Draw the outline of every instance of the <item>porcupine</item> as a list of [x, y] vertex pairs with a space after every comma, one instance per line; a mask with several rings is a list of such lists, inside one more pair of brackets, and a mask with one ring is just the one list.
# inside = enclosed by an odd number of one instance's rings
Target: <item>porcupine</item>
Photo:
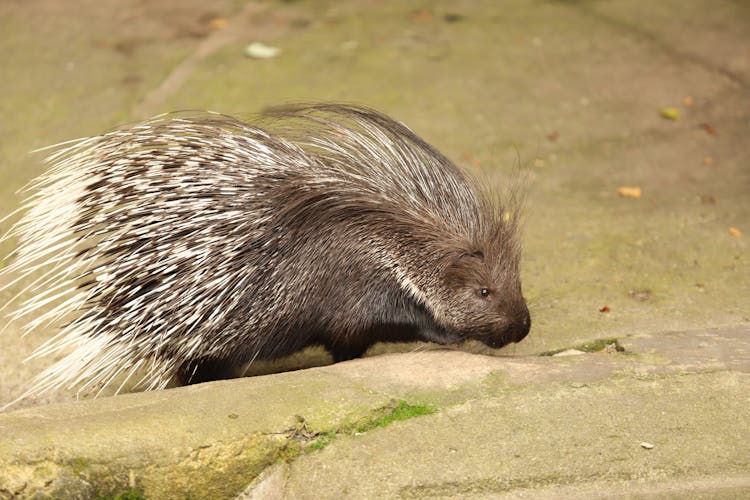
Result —
[[[523, 339], [530, 329], [530, 315], [523, 296], [519, 274], [520, 248], [518, 233], [519, 202], [500, 199], [404, 125], [367, 107], [327, 103], [283, 106], [263, 113], [254, 125], [216, 113], [167, 114], [131, 127], [61, 145], [48, 159], [50, 170], [32, 183], [22, 219], [5, 235], [19, 238], [14, 261], [2, 272], [18, 274], [33, 296], [10, 316], [16, 318], [38, 312], [28, 329], [74, 317], [33, 356], [73, 348], [69, 354], [38, 375], [25, 397], [67, 386], [86, 390], [139, 376], [134, 388], [160, 389], [176, 378], [182, 385], [229, 377], [234, 370], [254, 360], [280, 358], [312, 345], [323, 345], [337, 362], [358, 357], [377, 341], [427, 341], [452, 345], [471, 338], [495, 348]], [[41, 315], [38, 309], [57, 304]]]

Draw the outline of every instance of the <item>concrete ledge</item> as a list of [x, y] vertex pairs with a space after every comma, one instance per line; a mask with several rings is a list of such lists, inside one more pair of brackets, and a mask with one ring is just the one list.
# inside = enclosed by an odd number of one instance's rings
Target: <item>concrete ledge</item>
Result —
[[[379, 480], [355, 479], [349, 491], [365, 497], [375, 493], [370, 487], [399, 496], [462, 495], [477, 488], [500, 494], [529, 490], [552, 494], [596, 488], [599, 473], [619, 483], [641, 481], [639, 487], [651, 491], [647, 481], [665, 485], [703, 470], [711, 487], [747, 487], [750, 452], [746, 398], [750, 367], [748, 330], [736, 330], [678, 333], [623, 339], [626, 353], [592, 353], [567, 357], [496, 358], [446, 350], [378, 356], [330, 366], [273, 375], [204, 384], [182, 388], [24, 409], [0, 415], [0, 497], [35, 496], [91, 498], [134, 490], [150, 498], [230, 498], [240, 493], [252, 480], [274, 463], [288, 463], [282, 475], [269, 473], [276, 492], [304, 495], [318, 488], [322, 497], [341, 495], [338, 474], [356, 479], [357, 460], [370, 456], [360, 474], [394, 474], [385, 490]], [[435, 475], [434, 481], [408, 485], [398, 478], [418, 477], [416, 456], [429, 457], [420, 467], [440, 468], [442, 461], [426, 448], [411, 449], [414, 440], [440, 450], [448, 432], [462, 464], [481, 463], [499, 453], [517, 449], [513, 467], [537, 473], [523, 480], [495, 474], [492, 481], [465, 471], [462, 482]], [[666, 456], [654, 463], [661, 450], [649, 455], [634, 442], [624, 446], [616, 437], [639, 427], [645, 440], [654, 425], [670, 429], [667, 422], [683, 421], [685, 435], [664, 436], [669, 440], [709, 442], [737, 444], [709, 462], [701, 449], [695, 458]], [[612, 427], [611, 440], [583, 435], [573, 439], [604, 454], [573, 474], [564, 457], [554, 451], [554, 443], [567, 444], [571, 429], [585, 422], [592, 430]], [[431, 405], [438, 413], [385, 428], [360, 424], [381, 419], [394, 409], [394, 401]], [[724, 423], [736, 422], [736, 426], [718, 425], [701, 428], [702, 437], [691, 434], [717, 411]], [[622, 459], [624, 468], [616, 474], [599, 466]], [[254, 489], [269, 490], [268, 482], [260, 478], [244, 495], [251, 499]], [[642, 475], [646, 466], [662, 470], [659, 476]], [[396, 463], [413, 452], [415, 462]], [[641, 411], [646, 422], [638, 423], [635, 411]], [[710, 409], [706, 396], [720, 406]], [[372, 466], [395, 453], [390, 462]], [[711, 481], [711, 475], [720, 475], [727, 480]], [[488, 432], [485, 443], [477, 433]], [[534, 457], [520, 452], [535, 449]]]

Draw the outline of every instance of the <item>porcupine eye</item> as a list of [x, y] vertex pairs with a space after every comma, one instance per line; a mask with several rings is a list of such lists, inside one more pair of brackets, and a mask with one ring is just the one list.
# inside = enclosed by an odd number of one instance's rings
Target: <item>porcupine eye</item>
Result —
[[480, 296], [484, 298], [488, 297], [490, 294], [490, 290], [487, 288], [480, 288], [479, 291]]

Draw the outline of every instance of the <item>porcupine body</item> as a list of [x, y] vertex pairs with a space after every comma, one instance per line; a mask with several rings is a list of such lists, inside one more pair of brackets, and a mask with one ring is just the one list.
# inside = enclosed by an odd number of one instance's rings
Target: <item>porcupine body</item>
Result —
[[530, 319], [520, 286], [516, 203], [505, 207], [489, 190], [477, 187], [458, 167], [403, 125], [369, 108], [335, 104], [276, 107], [251, 125], [226, 116], [211, 113], [165, 115], [144, 123], [64, 145], [49, 158], [50, 170], [32, 184], [25, 215], [8, 233], [20, 240], [14, 261], [3, 272], [17, 274], [34, 296], [12, 315], [18, 319], [51, 304], [52, 308], [33, 319], [27, 329], [73, 317], [35, 356], [66, 349], [71, 352], [38, 376], [26, 396], [65, 386], [84, 390], [136, 376], [141, 389], [160, 389], [175, 377], [183, 384], [227, 377], [235, 369], [255, 360], [279, 358], [311, 345], [323, 345], [337, 361], [360, 357], [374, 342], [425, 340], [449, 345], [473, 338], [495, 348], [521, 340], [529, 331]]

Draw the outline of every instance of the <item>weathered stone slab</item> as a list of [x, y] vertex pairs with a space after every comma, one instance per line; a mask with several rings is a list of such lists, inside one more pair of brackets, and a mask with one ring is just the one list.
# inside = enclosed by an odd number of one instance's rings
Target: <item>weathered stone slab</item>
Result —
[[[96, 496], [134, 489], [153, 499], [186, 496], [227, 498], [237, 494], [270, 464], [290, 462], [281, 473], [270, 474], [276, 490], [298, 497], [373, 496], [379, 491], [388, 496], [464, 495], [473, 492], [491, 494], [562, 487], [596, 487], [603, 479], [624, 487], [634, 481], [659, 483], [691, 478], [727, 477], [727, 485], [743, 484], [750, 456], [747, 391], [750, 381], [749, 330], [737, 329], [724, 331], [677, 333], [621, 340], [627, 351], [599, 352], [563, 358], [549, 356], [501, 358], [444, 350], [378, 356], [319, 368], [151, 392], [24, 409], [0, 415], [0, 492], [7, 495]], [[437, 413], [382, 428], [360, 425], [388, 414], [395, 400], [430, 405]], [[642, 441], [655, 444], [650, 451], [641, 446]], [[257, 487], [270, 488], [262, 480]]]

